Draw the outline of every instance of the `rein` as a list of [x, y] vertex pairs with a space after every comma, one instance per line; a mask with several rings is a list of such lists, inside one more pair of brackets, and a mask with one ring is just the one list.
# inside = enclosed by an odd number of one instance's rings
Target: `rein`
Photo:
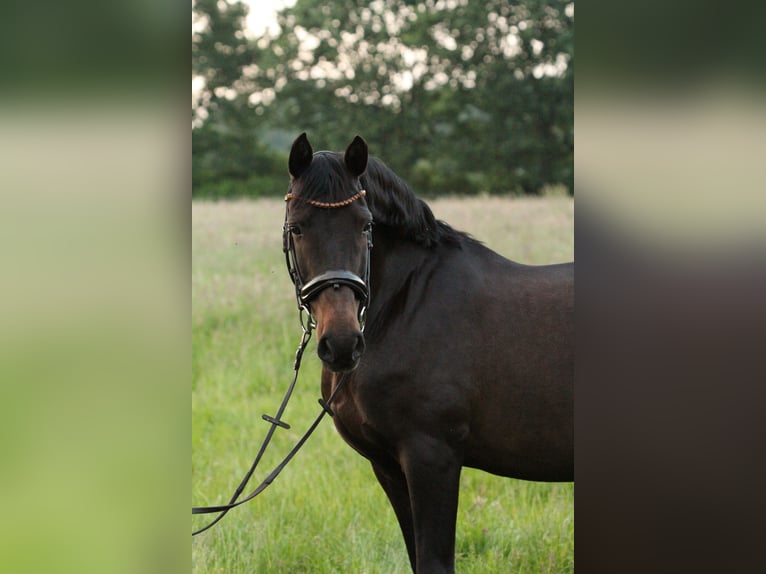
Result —
[[294, 376], [285, 394], [277, 413], [274, 417], [265, 414], [261, 417], [271, 425], [267, 434], [253, 462], [234, 493], [227, 504], [215, 506], [193, 507], [192, 514], [209, 514], [218, 513], [217, 517], [205, 526], [192, 532], [192, 536], [205, 532], [221, 520], [231, 509], [241, 505], [253, 499], [267, 488], [296, 454], [314, 431], [326, 414], [333, 415], [330, 405], [345, 381], [345, 377], [341, 377], [336, 387], [326, 402], [320, 398], [318, 402], [323, 409], [308, 429], [284, 458], [258, 486], [242, 500], [238, 500], [245, 488], [261, 459], [277, 428], [290, 429], [290, 425], [285, 422], [281, 418], [294, 389], [298, 376], [303, 354], [312, 334], [312, 329], [304, 326], [302, 338], [297, 350], [294, 363]]
[[[277, 428], [290, 429], [290, 425], [281, 420], [297, 381], [302, 358], [316, 324], [310, 312], [308, 302], [322, 290], [331, 286], [344, 285], [350, 287], [360, 299], [359, 315], [360, 327], [364, 329], [364, 320], [369, 299], [369, 281], [370, 253], [372, 246], [371, 233], [368, 231], [368, 252], [364, 279], [349, 271], [329, 271], [318, 276], [304, 284], [303, 280], [297, 266], [297, 261], [290, 231], [285, 223], [283, 234], [283, 249], [285, 253], [288, 271], [295, 286], [301, 326], [303, 331], [301, 341], [296, 351], [293, 368], [294, 372], [293, 377], [275, 417], [263, 413], [262, 418], [271, 425], [265, 438], [259, 449], [253, 462], [227, 504], [214, 506], [192, 507], [192, 514], [219, 514], [205, 526], [192, 532], [192, 537], [213, 527], [232, 509], [253, 499], [266, 489], [276, 478], [309, 438], [326, 414], [335, 416], [330, 406], [346, 379], [345, 375], [341, 376], [335, 388], [325, 402], [321, 397], [318, 401], [322, 409], [311, 425], [285, 457], [259, 485], [243, 499], [239, 500], [258, 465]], [[343, 207], [364, 196], [366, 191], [361, 190], [356, 194], [347, 200], [331, 203], [327, 203], [309, 200], [309, 204], [322, 208], [334, 208]], [[293, 198], [291, 193], [284, 198], [286, 202]], [[304, 320], [304, 312], [308, 318]]]

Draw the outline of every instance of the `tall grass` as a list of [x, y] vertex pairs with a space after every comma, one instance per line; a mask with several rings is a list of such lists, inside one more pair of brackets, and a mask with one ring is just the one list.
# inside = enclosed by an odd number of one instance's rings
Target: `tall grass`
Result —
[[[194, 202], [192, 206], [192, 320], [193, 331], [192, 436], [192, 505], [220, 504], [228, 500], [269, 428], [260, 415], [275, 412], [291, 376], [292, 358], [300, 336], [295, 305], [281, 250], [281, 229], [284, 205], [280, 201], [262, 200], [219, 203]], [[301, 452], [263, 495], [230, 513], [219, 525], [192, 540], [192, 564], [194, 573], [409, 573], [408, 559], [395, 517], [367, 462], [344, 443], [328, 418], [322, 423]], [[513, 572], [526, 573], [565, 573], [573, 571], [573, 485], [516, 481], [469, 469], [463, 469], [457, 531], [456, 568], [461, 573]], [[470, 233], [507, 257], [532, 265], [573, 259], [573, 202], [567, 197], [526, 199], [477, 198], [433, 200], [430, 204], [437, 216]], [[307, 351], [298, 386], [284, 417], [293, 428], [278, 431], [253, 480], [253, 487], [279, 462], [318, 413], [320, 365], [313, 342]], [[205, 518], [193, 517], [192, 528], [203, 526]]]

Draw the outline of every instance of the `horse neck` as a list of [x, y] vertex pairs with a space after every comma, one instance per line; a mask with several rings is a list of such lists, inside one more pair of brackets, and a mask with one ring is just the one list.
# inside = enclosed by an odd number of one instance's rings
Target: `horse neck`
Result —
[[425, 274], [435, 264], [438, 257], [436, 250], [418, 245], [410, 241], [399, 239], [392, 230], [376, 227], [374, 234], [374, 246], [371, 252], [370, 278], [371, 286], [371, 302], [368, 318], [368, 324], [379, 325], [392, 317], [388, 317], [394, 299], [405, 296], [413, 283], [412, 278], [414, 273]]

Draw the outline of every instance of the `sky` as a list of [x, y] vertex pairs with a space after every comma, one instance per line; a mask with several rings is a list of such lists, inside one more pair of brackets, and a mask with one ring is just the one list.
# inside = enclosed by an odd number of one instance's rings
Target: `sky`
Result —
[[291, 6], [295, 4], [295, 0], [243, 0], [244, 3], [249, 5], [249, 14], [247, 20], [247, 24], [250, 31], [253, 36], [259, 36], [268, 28], [276, 33], [276, 12], [286, 6]]

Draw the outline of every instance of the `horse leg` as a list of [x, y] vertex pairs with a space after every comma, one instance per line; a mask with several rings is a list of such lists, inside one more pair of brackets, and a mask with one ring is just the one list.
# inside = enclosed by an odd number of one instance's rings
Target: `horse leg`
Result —
[[411, 440], [403, 451], [402, 461], [409, 491], [414, 523], [416, 554], [416, 574], [454, 573], [455, 530], [458, 504], [459, 484], [462, 462], [461, 454], [444, 442], [434, 438], [422, 435]]
[[393, 508], [401, 529], [405, 542], [412, 569], [415, 573], [416, 562], [415, 543], [412, 513], [405, 475], [399, 467], [387, 466], [373, 462], [372, 467], [377, 478], [388, 498]]

